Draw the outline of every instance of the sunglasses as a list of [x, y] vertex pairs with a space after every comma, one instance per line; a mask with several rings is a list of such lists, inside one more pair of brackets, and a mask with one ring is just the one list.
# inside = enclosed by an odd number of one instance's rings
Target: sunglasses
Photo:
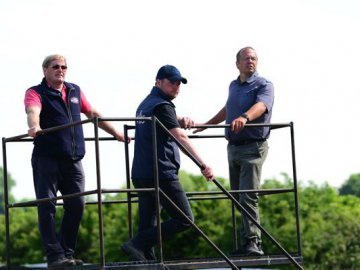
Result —
[[55, 70], [57, 70], [61, 68], [62, 70], [66, 70], [67, 68], [67, 66], [65, 65], [55, 65], [51, 67]]

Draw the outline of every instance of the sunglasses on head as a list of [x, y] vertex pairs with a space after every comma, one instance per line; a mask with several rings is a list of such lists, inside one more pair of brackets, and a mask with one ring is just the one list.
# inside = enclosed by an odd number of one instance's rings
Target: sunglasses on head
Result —
[[61, 68], [62, 70], [66, 70], [67, 68], [67, 66], [65, 65], [60, 65], [56, 64], [58, 65], [54, 65], [51, 67], [55, 70], [57, 70]]

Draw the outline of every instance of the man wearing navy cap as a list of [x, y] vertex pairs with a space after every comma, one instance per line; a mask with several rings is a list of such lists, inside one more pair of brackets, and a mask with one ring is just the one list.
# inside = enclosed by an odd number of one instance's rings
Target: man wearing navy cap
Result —
[[[155, 84], [150, 93], [141, 103], [136, 112], [136, 117], [150, 117], [155, 116], [170, 132], [203, 166], [202, 174], [210, 181], [213, 177], [213, 173], [211, 168], [205, 164], [186, 134], [181, 128], [187, 128], [193, 125], [193, 121], [187, 118], [181, 118], [176, 116], [175, 105], [171, 102], [179, 94], [181, 83], [186, 84], [188, 80], [182, 76], [176, 67], [169, 65], [165, 65], [158, 70]], [[184, 212], [189, 219], [193, 221], [194, 219], [189, 202], [179, 180], [178, 173], [180, 166], [180, 156], [178, 146], [171, 138], [161, 127], [157, 126], [157, 145], [159, 185], [160, 189]], [[152, 249], [157, 244], [157, 228], [155, 224], [156, 215], [155, 198], [153, 192], [139, 192], [139, 223], [138, 234], [127, 242], [122, 245], [122, 250], [129, 255], [132, 260], [139, 261], [153, 260], [156, 259]], [[132, 177], [133, 183], [136, 188], [154, 188], [154, 171], [152, 137], [152, 126], [150, 121], [137, 121], [135, 132], [135, 148], [132, 169]], [[176, 234], [189, 228], [192, 225], [185, 219], [160, 195], [161, 206], [167, 211], [171, 218], [161, 223], [162, 239], [166, 240]]]
[[[271, 118], [274, 99], [274, 93], [273, 84], [265, 78], [259, 76], [257, 70], [258, 58], [255, 50], [251, 47], [244, 47], [236, 54], [236, 66], [240, 73], [237, 79], [231, 82], [227, 101], [225, 105], [215, 116], [204, 124], [219, 124], [226, 119], [226, 124], [230, 124], [230, 128], [225, 128], [225, 136], [228, 141], [227, 151], [228, 155], [230, 186], [232, 190], [255, 190], [259, 188], [261, 176], [262, 166], [266, 158], [268, 151], [268, 145], [267, 140], [270, 134], [270, 127], [258, 127], [244, 128], [246, 123], [260, 123], [269, 124]], [[232, 253], [232, 255], [264, 255], [261, 246], [261, 231], [246, 215], [242, 215], [242, 238], [243, 242], [241, 248]], [[240, 203], [255, 220], [260, 223], [258, 203], [259, 197], [257, 193], [254, 192], [235, 194]], [[196, 129], [195, 133], [204, 129]]]

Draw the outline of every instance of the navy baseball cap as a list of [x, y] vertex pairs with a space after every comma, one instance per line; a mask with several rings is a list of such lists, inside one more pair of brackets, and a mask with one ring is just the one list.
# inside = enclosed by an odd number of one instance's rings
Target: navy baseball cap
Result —
[[188, 83], [187, 82], [187, 79], [183, 77], [182, 77], [180, 72], [175, 66], [169, 65], [165, 65], [160, 68], [157, 74], [156, 79], [162, 80], [163, 79], [167, 79], [170, 81], [180, 81], [184, 84]]

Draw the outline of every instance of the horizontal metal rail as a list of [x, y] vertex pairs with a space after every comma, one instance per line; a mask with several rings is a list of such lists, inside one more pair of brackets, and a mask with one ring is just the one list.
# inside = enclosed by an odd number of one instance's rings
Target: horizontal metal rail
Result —
[[[37, 132], [37, 135], [41, 135], [53, 132], [72, 127], [78, 125], [89, 123], [94, 123], [96, 120], [100, 122], [103, 121], [142, 121], [151, 120], [151, 118], [149, 117], [137, 117], [115, 118], [98, 118], [94, 117], [96, 118], [89, 118], [85, 120], [78, 121], [74, 121], [73, 123], [61, 125], [54, 127], [41, 130]], [[13, 142], [26, 141], [30, 141], [33, 139], [29, 139], [23, 140], [28, 137], [30, 136], [26, 133], [27, 134], [23, 134], [11, 137], [5, 138], [3, 138], [4, 142]], [[96, 138], [94, 138], [90, 140], [96, 140]], [[108, 138], [110, 139], [114, 139], [113, 136], [112, 138]]]
[[[77, 193], [50, 198], [46, 198], [37, 200], [32, 200], [24, 202], [16, 203], [12, 203], [8, 204], [7, 208], [29, 207], [38, 205], [38, 203], [42, 203], [50, 201], [56, 201], [64, 199], [68, 199], [74, 197], [82, 196], [93, 195], [97, 194], [98, 190], [92, 190], [88, 191]], [[230, 199], [226, 196], [220, 196], [224, 194], [224, 193], [220, 191], [206, 191], [202, 192], [186, 192], [187, 197], [190, 201], [205, 200], [217, 200]], [[138, 197], [137, 192], [154, 192], [154, 188], [140, 188], [138, 189], [101, 189], [101, 193], [104, 194], [132, 193], [130, 197], [136, 198]], [[260, 195], [280, 194], [282, 193], [293, 192], [293, 189], [269, 189], [267, 190], [259, 190]], [[123, 200], [118, 200], [102, 201], [102, 204], [120, 204], [129, 202], [125, 199]], [[256, 192], [253, 190], [248, 190], [250, 191], [242, 190], [235, 191], [230, 189], [228, 192], [232, 194], [243, 193]], [[100, 203], [97, 201], [86, 201], [86, 205], [96, 204]], [[131, 200], [132, 203], [137, 203], [139, 200]], [[59, 206], [63, 205], [63, 203], [58, 203], [57, 201], [56, 205]]]
[[[270, 123], [269, 124], [259, 123], [248, 123], [250, 124], [245, 124], [244, 128], [245, 126], [246, 128], [257, 127], [269, 127], [272, 129], [288, 127], [292, 126], [291, 125], [291, 123], [278, 123], [274, 124]], [[229, 128], [232, 126], [229, 124], [225, 124], [223, 125], [197, 125], [192, 128]]]

